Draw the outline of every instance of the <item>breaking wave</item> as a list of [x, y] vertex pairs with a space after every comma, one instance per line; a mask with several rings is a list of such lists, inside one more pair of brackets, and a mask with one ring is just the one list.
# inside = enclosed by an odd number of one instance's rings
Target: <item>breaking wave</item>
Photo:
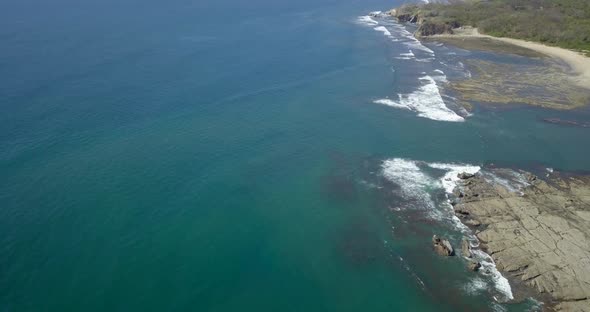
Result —
[[368, 15], [364, 16], [361, 16], [357, 18], [357, 23], [370, 26], [378, 25], [379, 23], [370, 16]]
[[440, 121], [457, 122], [463, 122], [465, 119], [446, 106], [443, 100], [436, 82], [431, 76], [425, 76], [418, 78], [422, 84], [416, 91], [406, 95], [402, 94], [398, 94], [398, 100], [384, 99], [375, 100], [374, 103], [386, 105], [398, 108], [405, 109], [416, 112], [419, 117]]
[[512, 193], [523, 194], [522, 190], [526, 187], [530, 185], [526, 177], [521, 173], [510, 170], [502, 170], [504, 171], [488, 172], [483, 173], [483, 178], [492, 183], [497, 184], [502, 186]]
[[415, 59], [415, 54], [410, 49], [408, 53], [400, 53], [400, 56], [398, 57], [394, 57], [397, 59], [409, 60], [410, 59]]
[[382, 172], [384, 177], [400, 186], [400, 195], [405, 198], [419, 201], [425, 208], [434, 209], [434, 203], [430, 195], [427, 190], [436, 186], [436, 181], [424, 173], [420, 169], [415, 161], [398, 158], [383, 161], [382, 168]]
[[391, 32], [385, 27], [383, 26], [380, 26], [373, 28], [378, 31], [383, 33], [384, 35], [388, 37], [392, 37], [392, 36]]
[[[386, 105], [416, 112], [419, 117], [440, 121], [457, 122], [462, 122], [466, 119], [447, 107], [441, 95], [437, 82], [443, 83], [447, 83], [447, 78], [441, 70], [435, 70], [434, 76], [425, 75], [418, 78], [421, 85], [417, 90], [409, 94], [398, 94], [398, 99], [394, 100], [387, 98], [375, 100], [374, 103]], [[393, 41], [399, 41], [410, 48], [407, 53], [401, 53], [395, 58], [402, 60], [414, 60], [420, 62], [429, 62], [435, 59], [433, 51], [425, 46], [417, 39], [401, 24], [389, 22], [386, 27], [373, 18], [382, 14], [378, 11], [365, 16], [358, 17], [357, 21], [362, 24], [372, 26], [374, 30], [382, 33]], [[420, 58], [416, 56], [416, 52], [420, 50]]]
[[394, 31], [394, 33], [402, 39], [406, 39], [402, 43], [410, 48], [415, 50], [419, 50], [431, 55], [434, 56], [434, 51], [429, 48], [425, 46], [410, 32], [406, 29], [404, 25], [398, 23], [394, 23], [391, 27]]
[[425, 46], [411, 33], [406, 29], [404, 25], [398, 23], [392, 20], [382, 21], [385, 25], [383, 25], [376, 27], [375, 26], [382, 24], [374, 18], [382, 17], [382, 11], [376, 11], [363, 16], [359, 16], [356, 21], [359, 24], [369, 26], [373, 26], [375, 30], [383, 33], [393, 41], [398, 41], [402, 44], [405, 45], [411, 49], [418, 50], [427, 54], [427, 58], [423, 58], [420, 60], [431, 60], [434, 55], [434, 51]]
[[[457, 175], [462, 172], [466, 172], [474, 174], [481, 171], [481, 167], [463, 164], [431, 163], [398, 158], [386, 160], [382, 163], [382, 174], [385, 178], [399, 186], [399, 195], [411, 203], [411, 207], [404, 207], [408, 209], [424, 209], [427, 216], [442, 222], [448, 221], [455, 229], [465, 235], [474, 247], [479, 246], [479, 241], [469, 228], [462, 223], [454, 214], [453, 209], [448, 200], [443, 203], [435, 203], [431, 194], [438, 189], [443, 189], [448, 196], [458, 184], [459, 179]], [[474, 258], [482, 264], [481, 274], [490, 278], [497, 292], [502, 296], [501, 301], [513, 299], [511, 287], [508, 281], [497, 269], [493, 260], [489, 255], [478, 249], [472, 249]], [[424, 168], [429, 168], [444, 171], [442, 177], [437, 178], [425, 172]], [[469, 288], [474, 291], [483, 286], [480, 279], [476, 278]]]

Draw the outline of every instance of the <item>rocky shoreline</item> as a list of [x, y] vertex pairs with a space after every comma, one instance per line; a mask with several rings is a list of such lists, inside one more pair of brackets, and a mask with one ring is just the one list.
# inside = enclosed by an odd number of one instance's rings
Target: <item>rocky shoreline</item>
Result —
[[454, 30], [462, 26], [457, 20], [434, 21], [426, 17], [427, 13], [424, 12], [419, 5], [405, 5], [398, 8], [393, 9], [387, 12], [390, 15], [402, 23], [409, 23], [416, 24], [418, 27], [415, 33], [415, 37], [421, 37], [445, 34], [454, 34]]
[[[487, 253], [493, 258], [498, 268], [517, 288], [521, 286], [535, 291], [539, 300], [544, 301], [546, 309], [560, 311], [590, 311], [590, 176], [575, 176], [549, 171], [541, 178], [524, 171], [517, 172], [506, 169], [491, 169], [474, 175], [468, 174], [459, 174], [460, 181], [450, 199], [456, 215], [462, 222], [473, 230], [481, 243], [478, 248]], [[462, 255], [468, 258], [473, 247], [467, 242], [462, 243]], [[444, 240], [432, 238], [436, 249]], [[470, 269], [474, 270], [477, 265], [470, 262]], [[439, 248], [439, 254], [445, 253], [445, 248]]]
[[[469, 48], [475, 45], [467, 42], [474, 40], [478, 41], [477, 45], [484, 47], [488, 50], [510, 50], [520, 54], [540, 55], [549, 56], [568, 65], [567, 80], [574, 85], [584, 89], [585, 93], [590, 89], [590, 58], [587, 51], [583, 53], [569, 49], [546, 45], [541, 42], [533, 42], [520, 39], [482, 34], [473, 21], [469, 22], [460, 16], [442, 14], [437, 9], [427, 5], [407, 4], [391, 10], [386, 13], [401, 23], [408, 23], [416, 25], [415, 38], [434, 38], [449, 41], [460, 47]], [[572, 104], [565, 107], [565, 109], [588, 105], [589, 97], [582, 94], [567, 98]], [[453, 4], [448, 4], [441, 7], [453, 7]], [[505, 45], [510, 45], [514, 48], [505, 49]]]

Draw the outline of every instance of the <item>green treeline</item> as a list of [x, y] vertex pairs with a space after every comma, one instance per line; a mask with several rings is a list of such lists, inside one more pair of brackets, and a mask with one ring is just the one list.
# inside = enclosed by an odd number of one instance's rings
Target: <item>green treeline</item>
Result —
[[404, 6], [401, 10], [408, 13], [414, 14], [426, 21], [437, 24], [473, 26], [479, 28], [480, 32], [494, 36], [522, 39], [583, 51], [588, 54], [590, 50], [590, 0], [468, 0], [464, 1], [455, 1], [450, 4], [435, 4], [413, 5]]

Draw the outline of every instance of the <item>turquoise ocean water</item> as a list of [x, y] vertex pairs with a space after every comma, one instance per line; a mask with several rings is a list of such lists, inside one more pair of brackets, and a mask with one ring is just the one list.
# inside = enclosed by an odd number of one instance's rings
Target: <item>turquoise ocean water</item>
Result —
[[[468, 272], [460, 259], [440, 259], [430, 251], [430, 237], [436, 232], [460, 241], [462, 232], [446, 219], [431, 218], [431, 210], [444, 211], [444, 189], [436, 182], [446, 171], [427, 166], [431, 163], [544, 167], [589, 171], [587, 129], [544, 124], [542, 118], [587, 118], [588, 110], [565, 113], [518, 106], [504, 109], [477, 106], [470, 116], [454, 105], [453, 95], [444, 91], [444, 82], [470, 73], [461, 61], [471, 57], [534, 65], [537, 60], [466, 51], [433, 43], [421, 45], [407, 37], [400, 26], [387, 21], [358, 19], [371, 11], [398, 6], [400, 1], [231, 1], [27, 1], [0, 3], [0, 307], [0, 311], [490, 311], [526, 311], [535, 305], [529, 301], [519, 304], [503, 303], [493, 277]], [[393, 159], [409, 168], [402, 177], [384, 178], [384, 160]], [[437, 120], [432, 116], [458, 118], [463, 122]], [[390, 106], [373, 102], [386, 99]]]

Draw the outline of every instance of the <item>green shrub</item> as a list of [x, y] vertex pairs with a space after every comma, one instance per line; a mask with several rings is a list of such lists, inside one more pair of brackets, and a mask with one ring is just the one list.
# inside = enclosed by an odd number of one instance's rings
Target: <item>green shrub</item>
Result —
[[449, 4], [428, 4], [420, 6], [410, 5], [404, 7], [404, 11], [413, 14], [419, 14], [433, 22], [456, 26], [461, 25], [471, 25], [479, 28], [481, 32], [494, 36], [502, 36], [541, 42], [567, 48], [581, 50], [590, 50], [590, 0], [466, 0], [468, 1]]

